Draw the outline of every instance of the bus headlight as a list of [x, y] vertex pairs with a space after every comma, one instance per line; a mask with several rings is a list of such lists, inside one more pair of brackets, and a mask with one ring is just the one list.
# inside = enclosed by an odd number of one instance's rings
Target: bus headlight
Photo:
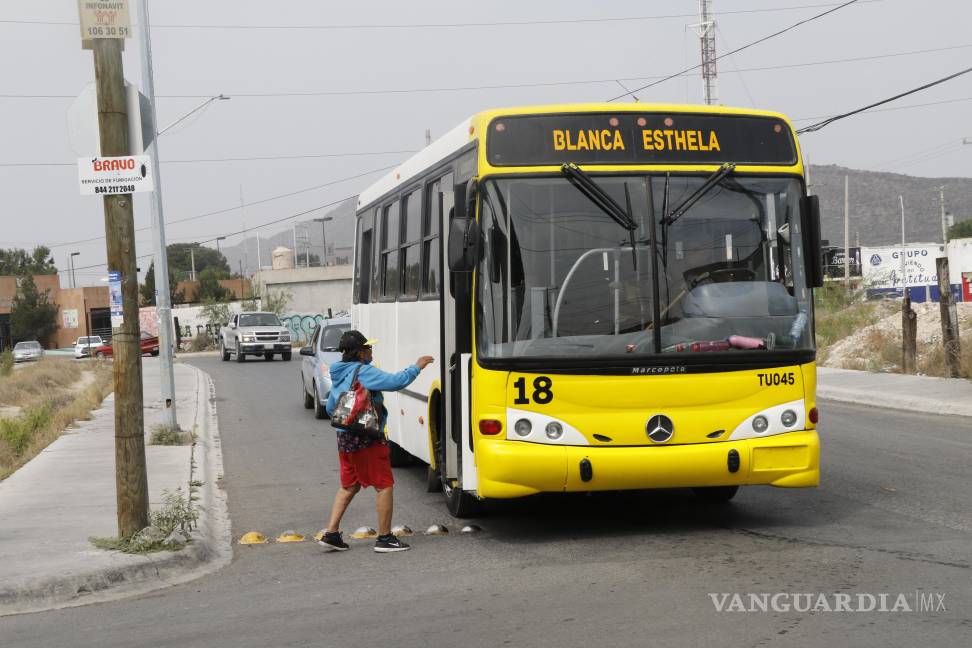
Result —
[[527, 419], [519, 419], [514, 425], [514, 430], [517, 435], [521, 437], [529, 436], [532, 430], [532, 423]]
[[768, 419], [764, 415], [759, 415], [754, 418], [752, 422], [752, 426], [754, 431], [758, 434], [760, 434], [764, 432], [768, 429], [769, 425]]
[[781, 415], [781, 423], [786, 427], [792, 427], [797, 421], [797, 414], [792, 410], [785, 410]]
[[563, 428], [561, 424], [555, 421], [552, 421], [546, 425], [545, 431], [548, 438], [552, 440], [556, 440], [560, 438], [563, 434]]

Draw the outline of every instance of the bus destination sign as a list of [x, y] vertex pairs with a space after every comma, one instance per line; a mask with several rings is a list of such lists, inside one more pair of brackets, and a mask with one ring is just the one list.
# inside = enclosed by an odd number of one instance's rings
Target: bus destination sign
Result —
[[487, 155], [490, 164], [496, 166], [558, 165], [568, 162], [587, 164], [708, 164], [731, 162], [738, 164], [793, 165], [797, 158], [791, 131], [784, 121], [774, 117], [675, 113], [580, 113], [572, 114], [525, 115], [495, 118], [490, 124], [487, 139]]

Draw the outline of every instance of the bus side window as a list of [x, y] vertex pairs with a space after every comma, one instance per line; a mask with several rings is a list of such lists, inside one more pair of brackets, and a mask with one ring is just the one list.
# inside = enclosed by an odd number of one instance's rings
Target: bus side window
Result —
[[379, 275], [380, 297], [389, 300], [393, 300], [397, 297], [399, 276], [398, 269], [399, 245], [399, 230], [400, 208], [398, 200], [384, 207], [381, 221]]
[[354, 303], [369, 303], [371, 292], [372, 273], [373, 241], [374, 220], [375, 210], [368, 210], [358, 221], [357, 251], [354, 282]]
[[400, 298], [405, 299], [414, 299], [418, 297], [420, 280], [420, 260], [422, 219], [421, 200], [421, 189], [416, 189], [403, 197], [402, 218], [402, 239], [401, 260], [402, 280]]
[[441, 288], [441, 280], [439, 273], [441, 264], [440, 253], [440, 233], [443, 214], [451, 214], [454, 200], [453, 189], [453, 175], [450, 173], [428, 185], [425, 215], [422, 233], [423, 246], [422, 251], [422, 294], [428, 296], [438, 296]]

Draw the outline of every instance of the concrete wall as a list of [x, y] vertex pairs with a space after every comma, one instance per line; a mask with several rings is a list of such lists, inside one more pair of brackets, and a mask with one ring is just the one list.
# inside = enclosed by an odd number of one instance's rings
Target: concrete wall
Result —
[[69, 289], [60, 289], [55, 296], [55, 300], [59, 307], [59, 328], [54, 337], [55, 339], [53, 346], [60, 348], [73, 346], [78, 337], [89, 335], [90, 313], [91, 309], [108, 308], [109, 304], [108, 286], [97, 286]]
[[352, 269], [350, 265], [272, 270], [261, 270], [254, 275], [253, 284], [261, 294], [270, 295], [283, 291], [291, 294], [291, 298], [285, 310], [289, 313], [327, 313], [329, 308], [335, 314], [342, 311], [350, 311], [351, 303]]

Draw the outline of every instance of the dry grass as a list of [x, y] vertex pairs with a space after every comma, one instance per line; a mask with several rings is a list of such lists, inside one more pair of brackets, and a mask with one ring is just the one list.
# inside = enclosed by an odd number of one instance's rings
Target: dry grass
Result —
[[0, 406], [15, 406], [25, 408], [35, 406], [47, 400], [50, 396], [66, 389], [78, 382], [82, 373], [81, 364], [69, 359], [49, 357], [27, 366], [0, 381]]
[[56, 359], [46, 359], [36, 365], [17, 372], [16, 376], [6, 378], [0, 382], [0, 404], [20, 406], [22, 410], [19, 416], [0, 420], [0, 479], [4, 479], [58, 438], [67, 427], [77, 421], [90, 419], [91, 411], [99, 407], [104, 399], [112, 390], [112, 365], [105, 363], [88, 363], [86, 369], [94, 373], [93, 380], [79, 391], [72, 388], [81, 378], [82, 371], [78, 363]]

